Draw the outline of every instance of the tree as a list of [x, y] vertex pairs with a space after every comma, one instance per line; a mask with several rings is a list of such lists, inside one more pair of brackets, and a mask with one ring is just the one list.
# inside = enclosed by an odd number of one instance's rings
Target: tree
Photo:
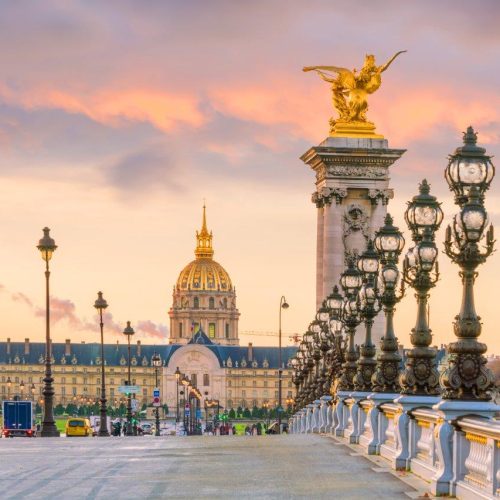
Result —
[[237, 409], [236, 413], [236, 417], [239, 418], [241, 418], [243, 411], [242, 407], [240, 405]]
[[251, 418], [251, 413], [249, 409], [247, 408], [245, 408], [243, 412], [243, 417], [246, 418]]
[[234, 409], [232, 408], [231, 408], [228, 415], [230, 419], [234, 419], [236, 418], [236, 414]]
[[168, 405], [165, 402], [162, 406], [164, 414], [164, 415], [168, 415], [169, 409]]
[[57, 404], [54, 408], [54, 415], [59, 416], [64, 414], [65, 409], [63, 405], [61, 404]]
[[253, 418], [259, 418], [260, 414], [259, 410], [255, 405], [252, 409], [251, 416]]

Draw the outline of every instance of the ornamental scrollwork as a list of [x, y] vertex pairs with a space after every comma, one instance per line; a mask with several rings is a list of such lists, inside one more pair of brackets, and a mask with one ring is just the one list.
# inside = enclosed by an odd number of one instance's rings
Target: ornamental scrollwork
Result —
[[392, 189], [370, 189], [368, 192], [368, 197], [370, 200], [372, 205], [382, 204], [383, 205], [387, 205], [390, 199], [394, 198], [394, 193]]

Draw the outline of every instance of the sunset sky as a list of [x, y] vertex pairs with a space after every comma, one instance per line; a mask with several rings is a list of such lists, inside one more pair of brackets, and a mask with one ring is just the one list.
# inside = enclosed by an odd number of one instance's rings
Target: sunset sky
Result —
[[[404, 205], [417, 191], [417, 184], [426, 176], [447, 214], [437, 241], [441, 250], [445, 227], [456, 210], [443, 176], [448, 154], [461, 144], [461, 132], [471, 123], [479, 133], [479, 142], [492, 155], [500, 154], [500, 5], [497, 0], [455, 1], [251, 1], [29, 1], [2, 2], [0, 6], [0, 266], [2, 338], [44, 340], [44, 265], [35, 247], [46, 224], [59, 247], [52, 260], [53, 340], [97, 341], [94, 301], [100, 289], [110, 304], [105, 329], [107, 341], [116, 342], [127, 319], [133, 322], [143, 343], [165, 343], [172, 288], [181, 269], [194, 258], [195, 230], [200, 228], [202, 205], [206, 199], [208, 224], [214, 235], [215, 258], [229, 272], [237, 291], [241, 331], [276, 331], [281, 294], [291, 303], [283, 318], [284, 332], [303, 332], [315, 313], [316, 208], [309, 199], [314, 189], [314, 174], [298, 158], [328, 135], [328, 119], [333, 113], [328, 86], [313, 74], [300, 71], [304, 65], [335, 65], [360, 69], [365, 53], [374, 53], [380, 65], [398, 50], [408, 49], [384, 74], [381, 89], [371, 97], [369, 115], [391, 146], [408, 150], [391, 169], [391, 185], [396, 193], [388, 208], [402, 230]], [[431, 293], [431, 324], [437, 345], [454, 339], [452, 321], [461, 304], [458, 268], [440, 254], [442, 279]], [[476, 305], [484, 324], [482, 339], [491, 351], [500, 353], [497, 325], [500, 258], [497, 251], [478, 272]], [[417, 310], [411, 290], [398, 308], [396, 318], [397, 335], [407, 346]], [[496, 178], [485, 202], [492, 222], [500, 227], [500, 180]], [[273, 337], [241, 336], [242, 343], [273, 344]]]

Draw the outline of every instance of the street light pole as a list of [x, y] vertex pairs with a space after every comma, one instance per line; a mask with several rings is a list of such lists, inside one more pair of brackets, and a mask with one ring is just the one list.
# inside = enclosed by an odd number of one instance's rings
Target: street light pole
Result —
[[179, 421], [179, 382], [181, 373], [179, 369], [179, 367], [177, 367], [175, 372], [176, 384], [176, 427], [177, 429], [177, 424]]
[[50, 277], [49, 262], [53, 253], [57, 248], [54, 240], [50, 236], [50, 229], [46, 226], [43, 230], [44, 234], [43, 238], [39, 240], [38, 249], [41, 253], [42, 257], [46, 264], [45, 274], [46, 280], [46, 342], [44, 386], [43, 392], [45, 404], [44, 409], [44, 416], [42, 424], [41, 437], [59, 437], [60, 433], [57, 429], [54, 418], [53, 409], [53, 403], [54, 393], [52, 372], [51, 367], [52, 349], [50, 335], [50, 304], [49, 281]]
[[281, 325], [282, 321], [282, 310], [286, 309], [290, 306], [286, 301], [285, 297], [281, 296], [280, 300], [279, 317], [279, 338], [278, 367], [278, 429], [278, 433], [281, 434], [281, 414], [282, 392], [282, 329]]
[[101, 343], [101, 386], [100, 409], [100, 425], [98, 435], [100, 437], [109, 437], [109, 432], [107, 424], [107, 416], [105, 382], [105, 365], [104, 348], [103, 325], [103, 310], [109, 306], [99, 290], [98, 297], [93, 306], [99, 311]]
[[[135, 331], [131, 326], [130, 321], [127, 321], [127, 325], [123, 332], [127, 336], [128, 350], [128, 379], [127, 384], [130, 388], [131, 384], [131, 344], [130, 340], [132, 335], [134, 335]], [[132, 415], [131, 394], [130, 389], [127, 395], [127, 406], [126, 419], [127, 421], [125, 433], [126, 436], [133, 436], [132, 423]]]
[[[161, 365], [161, 359], [158, 353], [154, 352], [152, 359], [152, 363], [155, 369], [155, 386], [157, 389], [159, 388], [158, 383], [158, 370]], [[155, 436], [160, 436], [160, 425], [159, 410], [159, 406], [156, 406], [155, 413]]]

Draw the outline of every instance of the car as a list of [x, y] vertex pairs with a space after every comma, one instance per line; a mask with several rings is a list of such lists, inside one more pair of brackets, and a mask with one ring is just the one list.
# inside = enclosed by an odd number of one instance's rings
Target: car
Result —
[[93, 436], [94, 432], [91, 426], [89, 419], [85, 418], [78, 418], [72, 417], [67, 420], [65, 428], [67, 437], [74, 437], [78, 436], [83, 437]]
[[151, 424], [149, 423], [143, 423], [145, 424], [141, 424], [141, 429], [143, 434], [147, 434], [151, 435], [153, 432], [153, 428]]

